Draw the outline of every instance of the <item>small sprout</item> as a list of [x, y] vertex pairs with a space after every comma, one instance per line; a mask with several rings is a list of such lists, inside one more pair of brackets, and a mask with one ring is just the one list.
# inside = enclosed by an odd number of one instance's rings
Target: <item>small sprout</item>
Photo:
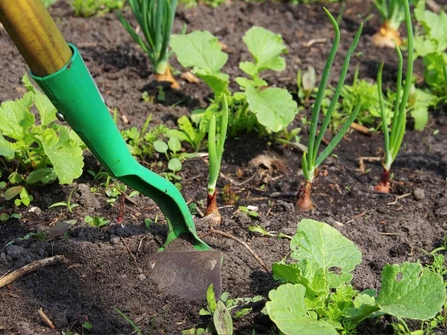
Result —
[[246, 214], [248, 216], [254, 218], [259, 218], [259, 213], [257, 212], [258, 208], [259, 207], [251, 206], [239, 206], [239, 210]]
[[107, 220], [102, 217], [95, 216], [91, 217], [92, 216], [87, 215], [84, 220], [87, 224], [93, 227], [100, 228], [101, 228], [106, 225], [111, 221], [109, 220]]

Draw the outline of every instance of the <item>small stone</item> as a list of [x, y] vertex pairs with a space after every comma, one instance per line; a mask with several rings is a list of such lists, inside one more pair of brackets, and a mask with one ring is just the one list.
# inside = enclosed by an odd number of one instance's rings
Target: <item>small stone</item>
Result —
[[224, 242], [226, 246], [229, 250], [233, 250], [234, 248], [234, 240], [230, 239], [228, 239]]
[[144, 274], [140, 273], [137, 277], [140, 281], [143, 281], [147, 279], [147, 278]]
[[111, 235], [110, 238], [110, 242], [112, 245], [116, 245], [120, 243], [120, 237], [119, 237], [115, 235]]
[[413, 197], [414, 195], [415, 200], [420, 201], [424, 199], [425, 199], [425, 192], [424, 190], [420, 188], [416, 188], [413, 192]]
[[6, 250], [7, 255], [14, 259], [16, 259], [20, 257], [28, 251], [24, 248], [20, 246], [14, 245], [10, 245]]

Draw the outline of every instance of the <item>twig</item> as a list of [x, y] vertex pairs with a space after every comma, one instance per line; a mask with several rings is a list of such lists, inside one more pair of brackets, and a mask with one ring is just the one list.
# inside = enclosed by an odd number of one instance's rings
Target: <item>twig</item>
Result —
[[266, 272], [270, 272], [269, 268], [268, 268], [262, 260], [251, 248], [248, 244], [240, 239], [229, 233], [225, 232], [211, 228], [210, 227], [210, 231], [200, 236], [202, 238], [211, 234], [218, 234], [234, 240], [238, 242], [244, 246], [260, 264], [265, 270]]
[[353, 122], [350, 127], [355, 130], [359, 132], [364, 134], [368, 134], [370, 133], [370, 129], [364, 126], [357, 123]]
[[14, 271], [0, 279], [0, 288], [1, 288], [15, 281], [20, 278], [26, 274], [36, 271], [40, 268], [48, 266], [53, 264], [59, 261], [64, 261], [67, 259], [61, 255], [51, 257], [35, 261], [26, 265], [21, 268]]
[[302, 46], [309, 47], [316, 43], [322, 43], [326, 42], [326, 38], [319, 38], [315, 39], [312, 39], [309, 41], [301, 44], [304, 45]]
[[138, 264], [137, 260], [135, 256], [131, 250], [130, 248], [122, 237], [120, 237], [120, 238], [122, 242], [125, 246], [129, 253], [133, 259], [136, 265], [138, 266]]
[[41, 307], [38, 311], [39, 316], [40, 316], [45, 323], [46, 323], [49, 328], [54, 329], [56, 328], [52, 322], [43, 311]]
[[358, 160], [359, 164], [359, 168], [357, 170], [363, 173], [365, 172], [365, 163], [363, 162], [367, 161], [371, 162], [372, 161], [380, 161], [383, 159], [380, 157], [359, 157]]
[[394, 201], [387, 204], [388, 205], [393, 205], [397, 204], [398, 200], [406, 197], [410, 195], [411, 195], [411, 193], [408, 193], [398, 196], [397, 195]]
[[256, 178], [256, 174], [254, 174], [250, 177], [244, 181], [239, 183], [238, 183], [233, 179], [230, 177], [225, 176], [221, 171], [220, 176], [223, 178], [228, 180], [234, 186], [239, 187], [247, 183], [253, 179], [255, 176]]

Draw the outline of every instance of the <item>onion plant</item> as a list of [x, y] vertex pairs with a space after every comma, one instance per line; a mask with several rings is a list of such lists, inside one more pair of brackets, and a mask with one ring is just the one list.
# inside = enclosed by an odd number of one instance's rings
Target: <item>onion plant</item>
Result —
[[400, 24], [405, 21], [405, 10], [404, 5], [414, 2], [414, 0], [374, 0], [374, 3], [382, 19], [382, 24], [378, 32], [373, 37], [373, 42], [376, 46], [387, 47], [393, 47], [396, 43], [399, 47], [402, 43], [399, 31]]
[[389, 172], [394, 161], [400, 149], [403, 139], [406, 127], [406, 107], [409, 97], [412, 85], [413, 65], [414, 54], [413, 49], [413, 42], [414, 38], [409, 5], [408, 1], [403, 1], [405, 12], [405, 20], [407, 32], [407, 48], [408, 52], [407, 59], [406, 79], [402, 91], [403, 56], [400, 48], [396, 45], [397, 54], [399, 59], [398, 66], [397, 84], [396, 91], [396, 99], [394, 103], [393, 117], [391, 123], [391, 129], [388, 130], [386, 108], [385, 110], [382, 88], [382, 78], [383, 62], [378, 71], [377, 79], [382, 122], [382, 126], [384, 137], [385, 154], [382, 164], [384, 169], [381, 180], [375, 187], [375, 190], [388, 193], [390, 191]]
[[[214, 215], [213, 221], [217, 224], [221, 222], [221, 217], [217, 205], [217, 195], [216, 186], [220, 170], [225, 141], [227, 133], [229, 115], [228, 96], [224, 93], [220, 97], [222, 108], [221, 112], [217, 114], [215, 112], [211, 115], [208, 132], [209, 169], [207, 195], [207, 206], [206, 215]], [[219, 134], [217, 127], [218, 122], [219, 124]]]
[[314, 179], [318, 174], [318, 167], [332, 152], [341, 140], [358, 114], [361, 105], [357, 104], [349, 117], [333, 138], [327, 147], [318, 155], [318, 150], [323, 138], [324, 134], [327, 129], [341, 92], [347, 73], [351, 57], [358, 43], [362, 31], [363, 23], [359, 28], [351, 45], [346, 55], [338, 82], [331, 102], [322, 123], [318, 135], [317, 132], [317, 126], [320, 112], [330, 72], [340, 41], [340, 30], [336, 21], [326, 8], [324, 9], [334, 27], [335, 33], [335, 38], [328, 58], [326, 62], [314, 105], [312, 109], [311, 123], [308, 146], [308, 151], [303, 154], [302, 163], [302, 169], [306, 182], [304, 188], [299, 192], [296, 206], [298, 210], [305, 211], [311, 210], [313, 206], [311, 199], [312, 184]]
[[169, 48], [170, 37], [177, 4], [177, 0], [129, 0], [128, 2], [144, 36], [145, 40], [137, 33], [126, 19], [118, 12], [118, 16], [121, 23], [137, 44], [145, 51], [149, 58], [153, 67], [153, 70], [158, 81], [166, 81], [171, 82], [171, 87], [176, 88], [180, 87], [173, 77], [169, 68], [168, 59], [170, 55]]

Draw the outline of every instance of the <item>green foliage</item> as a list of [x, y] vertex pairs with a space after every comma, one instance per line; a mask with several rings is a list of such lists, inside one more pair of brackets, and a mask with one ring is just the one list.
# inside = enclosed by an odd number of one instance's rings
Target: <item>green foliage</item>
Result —
[[125, 314], [122, 311], [115, 307], [114, 310], [127, 322], [131, 325], [134, 330], [134, 334], [135, 333], [139, 335], [143, 335], [143, 333], [139, 327]]
[[5, 244], [5, 248], [17, 242], [28, 240], [33, 240], [50, 241], [58, 237], [66, 234], [66, 232], [77, 222], [74, 220], [69, 220], [67, 221], [61, 221], [57, 223], [57, 224], [50, 228], [48, 232], [42, 231], [33, 232], [29, 233], [22, 237], [14, 239]]
[[72, 212], [74, 208], [80, 206], [77, 204], [72, 204], [71, 201], [72, 196], [75, 190], [74, 188], [70, 193], [68, 197], [67, 202], [56, 202], [49, 206], [49, 208], [60, 207], [67, 207], [70, 213], [71, 212]]
[[105, 14], [115, 9], [122, 9], [125, 3], [125, 0], [72, 0], [70, 4], [74, 11], [76, 16], [89, 17], [94, 15], [98, 15]]
[[179, 2], [184, 4], [186, 8], [192, 8], [197, 6], [200, 4], [202, 4], [215, 8], [228, 2], [228, 0], [179, 0], [181, 1]]
[[447, 94], [447, 55], [445, 51], [447, 48], [447, 37], [445, 33], [445, 27], [447, 24], [447, 15], [443, 10], [438, 14], [425, 10], [425, 1], [420, 0], [417, 5], [414, 11], [415, 17], [422, 27], [422, 31], [417, 34], [414, 39], [414, 49], [417, 57], [422, 57], [424, 68], [424, 79], [434, 94], [444, 98]]
[[[26, 74], [23, 78], [23, 82], [28, 91], [21, 99], [2, 103], [0, 107], [0, 159], [6, 160], [6, 170], [9, 174], [5, 195], [8, 201], [18, 196], [15, 200], [17, 207], [21, 204], [28, 205], [33, 200], [25, 186], [41, 183], [46, 184], [59, 178], [59, 184], [68, 184], [81, 175], [83, 166], [83, 158], [82, 153], [84, 145], [74, 131], [69, 130], [66, 126], [55, 123], [56, 117], [56, 110], [47, 97], [33, 87]], [[32, 112], [33, 107], [37, 108], [38, 118]]]
[[329, 225], [309, 219], [303, 219], [298, 225], [297, 234], [292, 238], [290, 246], [292, 262], [281, 261], [273, 265], [274, 277], [284, 283], [269, 293], [269, 300], [266, 304], [267, 313], [280, 330], [285, 334], [353, 334], [358, 324], [367, 318], [389, 314], [400, 319], [407, 318], [422, 320], [432, 318], [442, 309], [446, 296], [443, 279], [439, 274], [423, 268], [419, 263], [404, 263], [400, 265], [386, 265], [382, 273], [382, 283], [380, 291], [368, 290], [357, 292], [350, 283], [353, 277], [352, 272], [361, 261], [361, 253], [354, 244]]
[[338, 83], [329, 106], [326, 112], [317, 137], [317, 128], [320, 112], [325, 94], [330, 72], [338, 47], [340, 40], [340, 32], [338, 24], [331, 14], [325, 9], [326, 13], [331, 21], [335, 31], [335, 38], [323, 72], [322, 79], [319, 86], [315, 102], [312, 109], [312, 116], [309, 136], [308, 151], [303, 153], [302, 165], [303, 173], [307, 182], [312, 182], [316, 175], [318, 166], [328, 157], [341, 140], [356, 117], [360, 108], [360, 104], [356, 104], [355, 109], [329, 144], [318, 157], [318, 150], [325, 132], [329, 124], [342, 90], [350, 62], [350, 58], [358, 43], [363, 25], [360, 26], [352, 43], [346, 55]]
[[96, 216], [90, 217], [92, 216], [87, 215], [84, 219], [85, 222], [92, 227], [101, 228], [111, 222], [109, 221], [111, 220], [107, 220], [102, 217]]
[[49, 7], [56, 3], [57, 0], [42, 0], [42, 2], [47, 9]]
[[259, 218], [259, 213], [257, 212], [257, 208], [253, 208], [253, 206], [247, 206], [249, 207], [243, 206], [238, 206], [239, 210], [244, 213], [249, 217], [254, 218]]
[[205, 333], [216, 333], [219, 335], [233, 335], [233, 318], [238, 319], [244, 317], [252, 311], [252, 308], [248, 307], [243, 307], [249, 304], [255, 303], [263, 300], [262, 296], [255, 296], [251, 298], [238, 298], [232, 299], [227, 292], [223, 292], [219, 300], [216, 300], [212, 283], [207, 290], [207, 306], [199, 311], [200, 316], [205, 316], [212, 317], [214, 323], [207, 325], [207, 328], [193, 328], [181, 331], [183, 335], [197, 335]]
[[406, 19], [406, 25], [408, 38], [408, 42], [407, 51], [408, 49], [406, 76], [407, 79], [402, 87], [403, 58], [400, 48], [396, 46], [399, 61], [398, 66], [397, 86], [396, 91], [396, 97], [393, 108], [393, 116], [391, 126], [391, 130], [388, 129], [387, 122], [387, 112], [384, 105], [382, 87], [382, 78], [383, 62], [379, 69], [377, 77], [377, 82], [382, 121], [382, 129], [384, 134], [385, 150], [385, 158], [383, 163], [385, 171], [389, 171], [400, 149], [406, 129], [406, 108], [408, 100], [410, 96], [412, 85], [411, 79], [413, 74], [413, 32], [409, 4], [404, 0], [405, 5]]
[[230, 132], [235, 133], [230, 129], [239, 126], [239, 122], [247, 122], [252, 124], [248, 127], [244, 126], [239, 128], [250, 130], [254, 128], [253, 119], [247, 115], [248, 110], [254, 114], [257, 128], [263, 128], [270, 132], [277, 132], [283, 130], [293, 119], [297, 111], [296, 103], [287, 90], [267, 87], [267, 82], [260, 77], [261, 72], [266, 70], [281, 71], [285, 70], [285, 59], [280, 55], [287, 51], [280, 35], [275, 34], [261, 27], [252, 27], [242, 39], [253, 57], [253, 61], [241, 62], [238, 67], [250, 78], [242, 77], [235, 78], [242, 91], [232, 94], [229, 90], [229, 76], [221, 71], [228, 59], [228, 55], [222, 51], [217, 39], [207, 31], [198, 31], [185, 35], [172, 35], [171, 46], [182, 66], [193, 68], [193, 72], [205, 82], [214, 92], [216, 102], [223, 93], [227, 96], [229, 108], [232, 112], [229, 117]]
[[[403, 0], [374, 0], [374, 4], [381, 16], [383, 21], [387, 21], [393, 29], [398, 30], [402, 22], [405, 21], [405, 9], [403, 5]], [[415, 2], [415, 0], [404, 0], [409, 2], [410, 4]]]
[[164, 74], [168, 65], [169, 52], [168, 51], [171, 32], [177, 4], [177, 0], [129, 0], [129, 4], [136, 19], [144, 35], [145, 41], [138, 35], [128, 21], [118, 12], [118, 18], [126, 30], [134, 40], [147, 54], [152, 64], [156, 74]]

